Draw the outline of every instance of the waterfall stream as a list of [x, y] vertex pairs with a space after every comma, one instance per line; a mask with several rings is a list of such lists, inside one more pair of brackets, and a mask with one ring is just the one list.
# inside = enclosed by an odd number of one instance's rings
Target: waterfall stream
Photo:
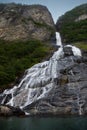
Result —
[[[59, 65], [59, 60], [63, 58], [64, 57], [64, 53], [62, 44], [60, 35], [57, 31], [56, 34], [56, 45], [61, 47], [55, 52], [54, 53], [52, 57], [47, 61], [40, 63], [37, 64], [33, 66], [29, 69], [26, 70], [26, 73], [21, 80], [21, 81], [18, 86], [14, 86], [13, 88], [9, 90], [5, 90], [0, 96], [1, 97], [3, 97], [1, 101], [1, 104], [5, 104], [16, 107], [20, 107], [22, 109], [29, 105], [30, 104], [34, 102], [47, 96], [48, 94], [52, 89], [54, 85], [54, 79], [58, 77], [59, 76], [59, 72], [61, 67], [61, 65]], [[77, 47], [69, 45], [65, 45], [68, 47], [71, 47], [72, 49], [73, 55], [77, 56], [81, 56], [81, 51]], [[7, 98], [10, 96], [12, 98]]]

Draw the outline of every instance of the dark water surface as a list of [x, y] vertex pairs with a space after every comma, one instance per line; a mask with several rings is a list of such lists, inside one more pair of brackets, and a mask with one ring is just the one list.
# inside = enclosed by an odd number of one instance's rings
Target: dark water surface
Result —
[[66, 118], [57, 118], [59, 117], [53, 118], [55, 117], [51, 118], [53, 117], [49, 118], [44, 118], [32, 117], [22, 118], [12, 117], [10, 118], [0, 118], [0, 130], [87, 130], [87, 117], [82, 117]]

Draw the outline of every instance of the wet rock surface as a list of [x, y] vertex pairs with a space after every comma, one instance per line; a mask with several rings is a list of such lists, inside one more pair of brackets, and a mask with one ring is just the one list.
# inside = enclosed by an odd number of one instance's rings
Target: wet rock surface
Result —
[[[71, 57], [71, 50], [70, 52], [64, 52], [67, 54], [69, 53], [70, 55], [70, 56], [66, 57], [65, 57], [59, 61], [61, 67], [60, 72], [60, 76], [54, 79], [53, 87], [49, 93], [44, 98], [37, 101], [26, 107], [25, 106], [25, 110], [26, 110], [32, 114], [45, 114], [47, 113], [55, 115], [83, 115], [87, 114], [87, 63], [82, 60], [85, 57], [76, 57], [72, 55]], [[67, 50], [66, 48], [65, 50]]]
[[58, 51], [54, 52], [53, 56], [47, 61], [40, 63], [37, 64], [28, 69], [18, 85], [9, 90], [5, 90], [4, 92], [0, 94], [0, 104], [4, 104], [15, 107], [16, 108], [20, 108], [25, 112], [30, 114], [31, 115], [45, 115], [49, 114], [56, 115], [86, 115], [87, 113], [87, 67], [86, 52], [83, 53], [83, 56], [81, 56], [81, 51], [77, 48], [73, 46], [67, 45], [69, 46], [63, 46], [58, 47]]

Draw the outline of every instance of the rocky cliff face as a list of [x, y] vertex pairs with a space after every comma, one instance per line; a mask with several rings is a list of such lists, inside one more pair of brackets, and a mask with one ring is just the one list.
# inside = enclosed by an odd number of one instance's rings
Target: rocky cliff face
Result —
[[76, 22], [87, 19], [87, 14], [84, 14], [80, 16], [76, 19], [75, 18], [75, 22]]
[[57, 38], [57, 46], [59, 42], [60, 47], [58, 49], [49, 60], [41, 63], [36, 64], [26, 71], [24, 75], [19, 84], [15, 86], [11, 89], [10, 90], [6, 90], [2, 93], [0, 95], [0, 104], [4, 104], [12, 106], [21, 108], [24, 111], [32, 115], [42, 114], [47, 115], [47, 114], [58, 115], [86, 115], [87, 113], [87, 57], [86, 59], [87, 53], [85, 52], [82, 57], [81, 53], [80, 49], [79, 49], [74, 46], [69, 45], [65, 46], [60, 45], [61, 39], [57, 37], [59, 37], [58, 33], [56, 34]]
[[57, 77], [52, 80], [50, 80], [49, 85], [53, 84], [50, 90], [43, 98], [36, 101], [32, 103], [23, 109], [25, 110], [33, 115], [34, 114], [44, 114], [61, 115], [86, 115], [87, 113], [87, 58], [83, 57], [84, 58], [77, 56], [73, 56], [73, 54], [70, 48], [71, 47], [65, 47], [64, 50], [64, 56], [61, 60], [57, 61], [58, 65], [57, 72]]
[[37, 5], [30, 5], [32, 6], [24, 5], [20, 5], [12, 3], [13, 4], [0, 4], [0, 39], [9, 40], [23, 40], [36, 39], [44, 41], [44, 40], [48, 40], [54, 35], [54, 31], [55, 29], [53, 20], [51, 15], [47, 8], [45, 6]]

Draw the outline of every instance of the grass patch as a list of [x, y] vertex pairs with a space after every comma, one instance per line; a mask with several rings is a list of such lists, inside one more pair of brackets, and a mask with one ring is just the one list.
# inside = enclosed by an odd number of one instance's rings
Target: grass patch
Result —
[[86, 50], [87, 52], [87, 42], [76, 42], [78, 43], [74, 43], [74, 45], [83, 50]]

